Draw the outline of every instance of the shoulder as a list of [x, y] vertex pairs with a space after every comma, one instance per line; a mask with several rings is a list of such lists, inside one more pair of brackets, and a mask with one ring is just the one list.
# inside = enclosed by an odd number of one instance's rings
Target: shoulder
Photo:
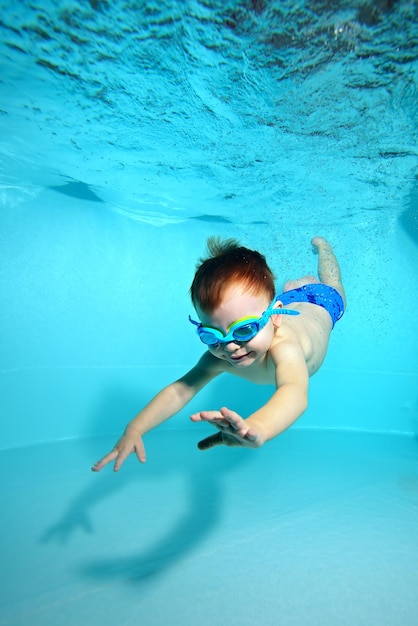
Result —
[[283, 360], [294, 359], [301, 359], [305, 360], [305, 352], [302, 339], [299, 332], [292, 328], [283, 326], [277, 330], [269, 349], [269, 356], [274, 363], [278, 363]]
[[307, 366], [306, 356], [301, 343], [294, 338], [286, 338], [272, 345], [269, 351], [269, 356], [275, 370], [276, 383], [277, 387], [288, 382], [299, 382], [306, 381], [309, 377]]
[[283, 361], [293, 360], [297, 360], [301, 359], [305, 362], [305, 353], [302, 344], [298, 335], [292, 332], [286, 332], [285, 334], [281, 334], [273, 340], [269, 350], [269, 355], [272, 361], [276, 364], [278, 364]]

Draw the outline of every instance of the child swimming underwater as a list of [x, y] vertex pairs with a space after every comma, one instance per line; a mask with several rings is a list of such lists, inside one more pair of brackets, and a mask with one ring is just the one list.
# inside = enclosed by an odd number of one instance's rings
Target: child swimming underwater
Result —
[[240, 446], [257, 448], [278, 435], [294, 423], [307, 408], [308, 380], [320, 367], [325, 357], [331, 330], [343, 314], [346, 304], [339, 265], [330, 245], [323, 237], [314, 237], [312, 244], [318, 254], [318, 279], [312, 275], [286, 282], [282, 295], [276, 295], [273, 275], [261, 253], [247, 249], [232, 239], [223, 241], [213, 238], [208, 239], [209, 256], [198, 268], [189, 291], [199, 320], [189, 319], [196, 328], [198, 336], [207, 349], [196, 365], [181, 378], [164, 388], [137, 415], [127, 426], [124, 433], [112, 450], [93, 466], [92, 471], [99, 471], [114, 460], [114, 470], [118, 471], [130, 453], [135, 453], [140, 462], [145, 462], [146, 456], [142, 436], [180, 411], [209, 382], [223, 373], [230, 373], [257, 384], [271, 384], [276, 387], [269, 400], [251, 415], [243, 417], [226, 407], [213, 411], [201, 411], [190, 416], [193, 422], [208, 421], [219, 431], [203, 440], [198, 445], [202, 451], [217, 445]]

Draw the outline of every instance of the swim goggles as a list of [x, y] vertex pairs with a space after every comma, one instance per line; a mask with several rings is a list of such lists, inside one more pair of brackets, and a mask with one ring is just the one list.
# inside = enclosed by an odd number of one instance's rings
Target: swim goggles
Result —
[[261, 317], [249, 316], [241, 318], [230, 325], [227, 330], [226, 336], [220, 329], [204, 325], [200, 322], [193, 320], [189, 314], [189, 321], [193, 324], [197, 326], [197, 332], [201, 341], [205, 344], [214, 347], [224, 343], [237, 342], [247, 342], [254, 338], [256, 334], [265, 327], [271, 315], [281, 314], [294, 315], [299, 315], [299, 311], [280, 308], [273, 308], [277, 298], [274, 298], [270, 305], [264, 312]]

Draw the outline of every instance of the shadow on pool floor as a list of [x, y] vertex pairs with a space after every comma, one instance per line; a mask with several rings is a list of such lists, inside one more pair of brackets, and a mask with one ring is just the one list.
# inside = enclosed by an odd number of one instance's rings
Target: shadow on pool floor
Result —
[[2, 452], [0, 458], [2, 480], [2, 591], [0, 624], [10, 626], [75, 626], [83, 623], [166, 626], [191, 624], [198, 626], [239, 624], [314, 626], [416, 626], [418, 610], [418, 444], [413, 437], [292, 429], [258, 451], [220, 448], [202, 453], [196, 449], [196, 431], [161, 431], [147, 435], [148, 463], [142, 466], [132, 457], [117, 475], [107, 468], [98, 475], [90, 472], [91, 463], [114, 443], [108, 439], [64, 442]]

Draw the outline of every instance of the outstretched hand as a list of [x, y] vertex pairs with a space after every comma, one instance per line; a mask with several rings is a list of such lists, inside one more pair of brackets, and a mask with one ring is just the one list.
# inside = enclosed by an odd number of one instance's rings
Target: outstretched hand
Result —
[[118, 471], [126, 459], [130, 454], [135, 452], [138, 459], [141, 463], [145, 463], [146, 459], [145, 448], [141, 436], [133, 431], [127, 429], [122, 437], [117, 442], [112, 450], [100, 460], [95, 463], [91, 469], [96, 472], [100, 471], [105, 466], [110, 462], [115, 461], [114, 467], [114, 471]]
[[261, 435], [253, 428], [249, 427], [247, 421], [237, 413], [223, 406], [219, 411], [203, 411], [193, 414], [190, 419], [195, 422], [202, 421], [206, 421], [212, 424], [219, 432], [204, 439], [198, 443], [198, 449], [205, 450], [220, 445], [249, 447], [254, 448], [260, 447], [263, 442]]

